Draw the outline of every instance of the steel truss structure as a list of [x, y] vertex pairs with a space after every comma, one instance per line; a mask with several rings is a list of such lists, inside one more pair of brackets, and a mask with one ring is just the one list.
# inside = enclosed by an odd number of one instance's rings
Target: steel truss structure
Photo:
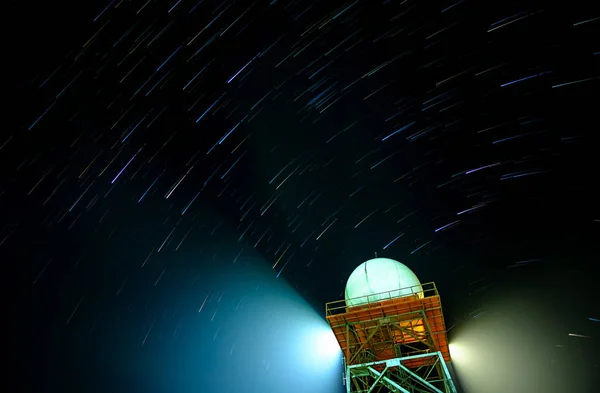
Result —
[[399, 290], [368, 296], [378, 300], [361, 299], [362, 305], [347, 308], [344, 300], [326, 304], [326, 317], [339, 343], [344, 355], [346, 392], [351, 393], [383, 393], [387, 392], [402, 393], [457, 393], [446, 363], [450, 357], [440, 298], [434, 283], [427, 283], [414, 288], [400, 288], [405, 293], [413, 293], [414, 295], [395, 298], [391, 295]]

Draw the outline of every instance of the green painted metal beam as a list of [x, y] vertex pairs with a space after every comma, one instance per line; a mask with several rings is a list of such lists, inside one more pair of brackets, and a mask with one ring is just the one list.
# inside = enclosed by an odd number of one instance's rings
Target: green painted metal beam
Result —
[[[395, 393], [409, 393], [417, 390], [421, 392], [440, 393], [457, 393], [451, 376], [440, 351], [428, 353], [359, 364], [351, 365], [346, 364], [346, 393], [359, 392], [372, 393], [377, 386], [384, 386]], [[414, 359], [427, 358], [432, 358], [436, 363], [428, 366], [432, 368], [441, 363], [442, 371], [441, 379], [427, 380], [402, 364], [402, 362]], [[358, 385], [354, 386], [356, 390], [352, 389], [354, 383], [358, 382], [358, 378], [363, 378], [368, 374], [374, 381], [368, 391], [362, 390]], [[406, 377], [402, 382], [393, 380], [399, 376], [392, 375], [388, 376], [390, 371], [394, 368], [401, 370]], [[432, 382], [443, 382], [444, 386], [443, 391], [432, 384]], [[381, 372], [377, 371], [373, 366], [385, 365], [385, 369]], [[404, 386], [411, 389], [409, 392]], [[405, 384], [410, 384], [410, 387]]]

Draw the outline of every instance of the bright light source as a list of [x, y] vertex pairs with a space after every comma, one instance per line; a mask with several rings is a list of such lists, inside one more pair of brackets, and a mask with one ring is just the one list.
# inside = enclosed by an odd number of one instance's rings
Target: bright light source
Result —
[[329, 372], [333, 369], [341, 366], [341, 349], [330, 327], [324, 323], [311, 327], [306, 333], [303, 340], [298, 341], [299, 348], [306, 365], [310, 368], [311, 372]]
[[333, 333], [330, 329], [325, 329], [315, 332], [315, 341], [316, 351], [319, 356], [328, 359], [334, 358], [338, 358], [340, 354], [340, 347]]
[[450, 343], [449, 346], [450, 354], [452, 359], [460, 362], [460, 361], [465, 359], [465, 352], [463, 348], [459, 345], [455, 343]]

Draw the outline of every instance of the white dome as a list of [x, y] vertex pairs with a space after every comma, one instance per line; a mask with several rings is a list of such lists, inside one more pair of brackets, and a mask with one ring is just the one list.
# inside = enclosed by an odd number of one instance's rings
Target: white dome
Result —
[[350, 307], [381, 300], [406, 296], [416, 294], [423, 298], [422, 288], [418, 278], [408, 267], [397, 261], [386, 258], [375, 258], [367, 261], [358, 266], [351, 274], [346, 285], [345, 294], [346, 305]]

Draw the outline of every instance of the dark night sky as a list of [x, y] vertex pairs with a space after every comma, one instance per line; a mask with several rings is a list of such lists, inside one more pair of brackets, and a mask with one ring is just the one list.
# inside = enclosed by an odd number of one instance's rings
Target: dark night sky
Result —
[[[596, 373], [600, 314], [594, 296], [599, 260], [598, 130], [599, 18], [591, 2], [577, 1], [554, 5], [541, 1], [266, 1], [246, 2], [117, 0], [38, 5], [12, 2], [15, 73], [18, 93], [8, 106], [10, 120], [0, 139], [0, 256], [4, 266], [24, 258], [29, 271], [25, 289], [32, 301], [24, 318], [30, 338], [28, 390], [38, 392], [139, 392], [243, 391], [338, 392], [343, 387], [336, 368], [333, 386], [323, 386], [317, 376], [310, 387], [296, 369], [299, 334], [314, 316], [323, 316], [324, 303], [342, 298], [345, 281], [356, 266], [377, 254], [406, 263], [423, 282], [436, 281], [443, 300], [450, 339], [512, 318], [527, 313], [512, 335], [486, 336], [487, 341], [524, 343], [533, 331], [538, 339], [527, 359], [546, 372], [558, 373], [572, 391], [589, 392]], [[515, 352], [494, 359], [508, 364]], [[527, 391], [536, 391], [534, 373]]]

